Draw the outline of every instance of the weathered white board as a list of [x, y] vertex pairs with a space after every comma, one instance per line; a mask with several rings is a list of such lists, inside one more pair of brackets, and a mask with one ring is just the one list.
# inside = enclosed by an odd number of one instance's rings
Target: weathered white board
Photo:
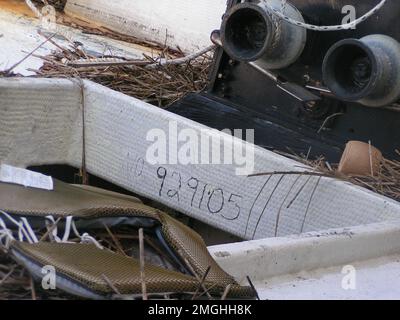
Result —
[[289, 300], [296, 299], [317, 300], [321, 299], [325, 300], [396, 299], [400, 298], [399, 256], [400, 252], [400, 221], [394, 221], [355, 227], [328, 230], [293, 236], [220, 245], [208, 248], [210, 252], [222, 268], [243, 284], [247, 284], [246, 276], [251, 278], [261, 299], [272, 300]]
[[[41, 56], [46, 56], [52, 53], [56, 48], [51, 42], [43, 44], [47, 36], [51, 36], [54, 31], [50, 31], [43, 29], [40, 21], [36, 18], [28, 17], [18, 13], [0, 10], [0, 50], [0, 70], [5, 70], [9, 68], [26, 57], [28, 53], [39, 47], [35, 54]], [[149, 54], [153, 53], [151, 49], [119, 41], [96, 35], [91, 35], [85, 34], [80, 30], [60, 25], [57, 25], [58, 30], [61, 34], [68, 35], [72, 40], [84, 43], [84, 47], [85, 51], [93, 55], [101, 55], [105, 53], [133, 59], [139, 59], [143, 57], [143, 53]], [[43, 59], [34, 56], [30, 56], [13, 70], [14, 73], [26, 76], [37, 74], [33, 70], [38, 70], [43, 64]], [[53, 39], [60, 45], [67, 48], [71, 43], [60, 35], [56, 35]], [[44, 35], [43, 37], [38, 33], [39, 29]]]
[[[236, 175], [236, 167], [231, 165], [150, 165], [146, 160], [146, 152], [152, 143], [145, 139], [150, 129], [159, 128], [168, 132], [170, 121], [175, 121], [180, 129], [192, 129], [200, 134], [204, 126], [91, 82], [85, 81], [85, 95], [86, 163], [89, 172], [139, 194], [157, 201], [202, 221], [247, 239], [273, 237], [276, 231], [282, 236], [304, 232], [361, 225], [400, 218], [400, 207], [399, 203], [350, 184], [323, 177], [317, 187], [318, 177], [275, 176], [270, 179], [265, 177], [251, 178]], [[68, 164], [80, 168], [82, 161], [82, 115], [81, 90], [78, 83], [67, 80], [27, 79], [0, 79], [0, 161], [17, 166], [52, 164]], [[299, 170], [299, 163], [257, 147], [255, 151], [255, 172], [261, 172]], [[223, 133], [213, 133], [218, 136], [225, 137]]]
[[65, 10], [66, 13], [84, 20], [93, 22], [111, 29], [120, 33], [134, 36], [138, 38], [156, 42], [163, 44], [166, 43], [172, 47], [178, 47], [187, 52], [194, 51], [211, 45], [209, 38], [212, 31], [220, 27], [222, 16], [226, 9], [226, 0], [121, 0], [117, 1], [101, 0], [68, 0]]

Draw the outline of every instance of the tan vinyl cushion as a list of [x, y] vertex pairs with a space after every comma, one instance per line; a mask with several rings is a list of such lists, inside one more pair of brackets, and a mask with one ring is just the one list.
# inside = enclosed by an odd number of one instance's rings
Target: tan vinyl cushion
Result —
[[[142, 293], [142, 286], [139, 261], [105, 249], [102, 250], [93, 245], [83, 244], [67, 244], [45, 243], [32, 244], [17, 242], [13, 242], [11, 248], [30, 260], [41, 266], [50, 265], [55, 267], [57, 275], [73, 281], [92, 291], [102, 295], [109, 295], [115, 293], [108, 281], [122, 294], [136, 295]], [[175, 293], [195, 293], [199, 287], [199, 282], [193, 277], [151, 265], [145, 265], [145, 278], [147, 293], [152, 294]], [[210, 281], [206, 281], [204, 285], [212, 294], [219, 295], [223, 293], [225, 288]], [[244, 297], [252, 297], [251, 290], [245, 290], [237, 286], [233, 286], [230, 296], [235, 297], [239, 293]]]
[[[237, 285], [236, 281], [224, 271], [218, 265], [208, 252], [206, 245], [200, 235], [175, 219], [157, 209], [145, 205], [135, 198], [106, 191], [98, 188], [77, 186], [71, 185], [55, 180], [53, 191], [29, 188], [12, 184], [0, 183], [0, 208], [10, 214], [28, 217], [33, 216], [37, 217], [51, 215], [56, 218], [71, 216], [84, 219], [93, 219], [105, 217], [143, 217], [153, 219], [160, 223], [163, 236], [168, 245], [183, 262], [186, 260], [199, 277], [203, 276], [208, 268], [211, 267], [207, 280], [218, 284], [223, 287], [230, 285]], [[247, 294], [250, 289], [246, 287], [243, 291], [237, 290], [237, 294]], [[39, 251], [34, 254], [39, 256]], [[67, 250], [73, 250], [67, 246]], [[74, 250], [84, 250], [79, 248]]]

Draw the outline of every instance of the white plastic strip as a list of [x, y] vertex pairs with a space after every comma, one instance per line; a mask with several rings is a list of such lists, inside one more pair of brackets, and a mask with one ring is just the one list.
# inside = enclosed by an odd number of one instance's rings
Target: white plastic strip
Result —
[[22, 185], [26, 187], [36, 188], [40, 189], [49, 190], [53, 190], [53, 181], [51, 177], [35, 172], [3, 164], [0, 164], [0, 182], [4, 182], [9, 183]]
[[23, 220], [20, 222], [14, 219], [12, 216], [5, 212], [1, 210], [0, 211], [0, 215], [1, 215], [5, 216], [8, 220], [16, 226], [18, 227], [18, 237], [19, 241], [24, 241], [25, 238], [31, 244], [35, 242], [36, 238], [36, 236], [31, 237], [30, 233], [31, 230], [33, 234], [33, 230], [29, 227], [28, 231], [25, 226]]
[[58, 227], [56, 223], [56, 221], [53, 216], [46, 216], [46, 218], [45, 222], [48, 230], [51, 230], [49, 236], [51, 240], [57, 242], [57, 243], [61, 243], [62, 242], [61, 238], [58, 237]]
[[64, 243], [68, 241], [70, 236], [71, 226], [73, 221], [73, 217], [72, 216], [68, 216], [67, 218], [66, 216], [65, 228], [64, 237], [63, 235], [62, 242]]
[[11, 230], [8, 229], [3, 219], [0, 216], [0, 245], [6, 250], [8, 250], [11, 241], [14, 240], [14, 237]]
[[33, 230], [28, 221], [24, 216], [21, 220], [26, 231], [29, 235], [29, 236], [33, 243], [38, 243], [39, 241], [36, 236]]
[[105, 248], [94, 238], [87, 233], [85, 233], [81, 235], [77, 228], [75, 223], [73, 219], [72, 218], [70, 227], [71, 226], [74, 233], [81, 241], [81, 243], [86, 243], [93, 244], [98, 248], [102, 250]]

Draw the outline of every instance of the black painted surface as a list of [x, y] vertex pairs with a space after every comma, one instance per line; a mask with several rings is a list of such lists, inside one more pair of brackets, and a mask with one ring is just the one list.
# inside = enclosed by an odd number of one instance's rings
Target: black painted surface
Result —
[[200, 123], [219, 130], [230, 129], [255, 129], [255, 143], [264, 148], [270, 150], [277, 150], [288, 153], [308, 155], [314, 158], [324, 154], [332, 161], [339, 161], [342, 151], [339, 145], [333, 141], [327, 142], [317, 141], [312, 138], [314, 132], [305, 128], [293, 126], [289, 128], [286, 123], [280, 124], [275, 119], [262, 116], [251, 110], [244, 110], [240, 107], [215, 100], [215, 98], [206, 94], [193, 94], [187, 96], [169, 108], [170, 111]]
[[[278, 88], [275, 83], [247, 64], [233, 61], [220, 49], [216, 56], [209, 89], [206, 95], [192, 95], [179, 101], [168, 110], [215, 128], [256, 128], [256, 143], [264, 147], [286, 151], [290, 149], [306, 155], [311, 146], [313, 155], [325, 155], [330, 161], [336, 161], [340, 152], [337, 147], [343, 148], [346, 142], [350, 140], [370, 141], [389, 157], [394, 157], [396, 148], [399, 148], [400, 138], [400, 112], [387, 108], [370, 108], [354, 103], [344, 103], [330, 96], [324, 96], [318, 108], [313, 108], [314, 111]], [[400, 1], [388, 0], [387, 4], [375, 15], [359, 25], [356, 30], [325, 32], [309, 31], [306, 49], [298, 61], [294, 65], [276, 72], [283, 78], [301, 85], [317, 85], [324, 88], [322, 80], [322, 61], [329, 48], [337, 41], [347, 38], [360, 38], [369, 34], [386, 34], [400, 41]], [[340, 24], [344, 16], [341, 12], [343, 5], [355, 5], [358, 17], [373, 8], [380, 0], [292, 0], [302, 13], [307, 22], [319, 25], [329, 25]], [[310, 78], [309, 82], [305, 82], [305, 74]]]

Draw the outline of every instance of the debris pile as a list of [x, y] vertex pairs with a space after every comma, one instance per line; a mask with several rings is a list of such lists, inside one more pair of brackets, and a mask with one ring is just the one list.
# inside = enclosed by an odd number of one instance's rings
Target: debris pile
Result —
[[173, 52], [167, 48], [163, 49], [157, 56], [144, 55], [144, 59], [133, 61], [120, 57], [106, 55], [99, 57], [92, 56], [86, 53], [82, 47], [72, 45], [68, 48], [64, 48], [58, 45], [53, 41], [49, 40], [60, 49], [50, 56], [42, 57], [44, 64], [40, 70], [33, 70], [41, 77], [55, 77], [59, 78], [72, 77], [78, 77], [84, 79], [88, 79], [108, 87], [112, 89], [161, 107], [165, 107], [191, 92], [199, 92], [204, 90], [208, 83], [208, 75], [211, 67], [213, 46], [197, 54], [186, 57], [181, 53]]
[[[30, 171], [9, 166], [0, 166], [0, 250], [5, 254], [0, 254], [0, 298], [3, 294], [8, 298], [37, 298], [39, 294], [49, 296], [47, 292], [36, 291], [34, 282], [46, 289], [43, 285], [43, 270], [50, 265], [53, 269], [53, 288], [85, 299], [193, 299], [203, 297], [211, 299], [230, 298], [254, 298], [254, 288], [241, 286], [214, 261], [200, 235], [164, 212], [146, 205], [137, 198], [85, 185], [70, 185]], [[25, 270], [17, 265], [25, 266]], [[76, 264], [77, 258], [81, 263]]]
[[[349, 182], [398, 201], [400, 200], [400, 160], [391, 160], [384, 158], [382, 160], [378, 172], [366, 175], [346, 175], [339, 172], [339, 164], [330, 164], [323, 156], [315, 160], [311, 160], [303, 155], [299, 156], [292, 153], [283, 153], [278, 151], [274, 151], [302, 163], [306, 166], [304, 172], [293, 173], [289, 172], [286, 174], [303, 174], [305, 175], [310, 174], [323, 177], [324, 176], [338, 179]], [[400, 151], [396, 150], [396, 153], [400, 156]], [[315, 169], [311, 171], [307, 169], [310, 167]], [[269, 174], [277, 174], [275, 173], [266, 173]]]
[[[39, 70], [28, 70], [36, 72], [39, 77], [73, 77], [91, 80], [115, 90], [161, 107], [167, 106], [188, 93], [201, 91], [205, 89], [208, 83], [208, 76], [213, 57], [214, 45], [197, 53], [185, 57], [184, 53], [178, 48], [173, 50], [165, 42], [163, 46], [153, 42], [121, 34], [103, 27], [95, 25], [62, 14], [66, 1], [62, 0], [26, 0], [27, 4], [37, 16], [41, 17], [41, 8], [45, 5], [53, 5], [57, 10], [57, 23], [80, 30], [85, 34], [101, 36], [145, 47], [153, 51], [151, 55], [143, 54], [143, 60], [129, 61], [124, 57], [104, 54], [100, 56], [95, 56], [85, 51], [83, 44], [67, 39], [71, 45], [67, 48], [57, 44], [54, 39], [46, 37], [45, 43], [50, 42], [55, 46], [56, 51], [48, 56], [37, 56], [34, 51], [28, 54], [44, 59], [44, 66]], [[8, 72], [0, 76], [11, 76], [11, 72]]]

